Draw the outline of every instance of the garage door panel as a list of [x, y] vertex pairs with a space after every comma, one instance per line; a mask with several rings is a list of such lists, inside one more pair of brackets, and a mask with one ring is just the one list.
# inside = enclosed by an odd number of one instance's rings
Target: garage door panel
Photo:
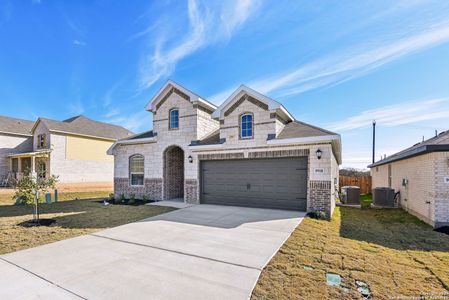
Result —
[[243, 160], [211, 161], [202, 162], [202, 203], [258, 207], [302, 210], [306, 210], [307, 184], [307, 157], [301, 157], [299, 158], [259, 159]]

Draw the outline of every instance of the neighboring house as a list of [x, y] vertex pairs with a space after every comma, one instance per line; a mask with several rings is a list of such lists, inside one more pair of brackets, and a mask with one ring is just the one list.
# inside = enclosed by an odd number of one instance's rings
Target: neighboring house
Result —
[[0, 154], [0, 175], [4, 177], [8, 174], [14, 178], [19, 178], [25, 174], [30, 173], [38, 177], [46, 177], [50, 175], [58, 175], [60, 183], [113, 182], [113, 159], [106, 154], [107, 149], [118, 139], [132, 136], [131, 132], [120, 126], [94, 121], [82, 116], [78, 116], [62, 121], [57, 121], [44, 118], [40, 118], [35, 122], [14, 119], [7, 117], [0, 117], [0, 139], [1, 143]]
[[18, 119], [2, 116], [0, 116], [0, 183], [2, 183], [2, 179], [5, 178], [10, 170], [10, 160], [7, 155], [16, 153], [29, 152], [33, 150], [33, 141], [31, 132], [34, 122], [26, 120]]
[[445, 131], [436, 136], [383, 159], [368, 166], [371, 170], [372, 182], [372, 187], [389, 187], [400, 192], [400, 206], [407, 211], [433, 226], [438, 227], [449, 225], [449, 131]]
[[341, 161], [341, 149], [340, 136], [332, 132], [298, 121], [278, 102], [242, 85], [219, 107], [172, 81], [168, 81], [147, 105], [146, 110], [153, 113], [153, 130], [116, 142], [108, 153], [113, 154], [115, 159], [114, 189], [116, 197], [123, 194], [128, 198], [132, 193], [137, 197], [145, 196], [155, 200], [181, 199], [188, 203], [200, 203], [300, 210], [304, 211], [321, 210], [331, 215], [335, 205], [335, 191], [338, 184], [338, 166]]

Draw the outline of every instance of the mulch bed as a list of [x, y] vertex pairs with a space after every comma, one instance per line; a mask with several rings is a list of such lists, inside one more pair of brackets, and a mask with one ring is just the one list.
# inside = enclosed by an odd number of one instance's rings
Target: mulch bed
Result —
[[19, 223], [18, 225], [23, 227], [27, 227], [44, 226], [50, 226], [57, 221], [54, 219], [40, 219], [38, 220], [31, 220]]
[[[140, 200], [134, 200], [133, 202], [127, 201], [126, 200], [122, 202], [114, 202], [108, 201], [105, 203], [107, 203], [111, 205], [118, 205], [135, 206], [146, 205], [146, 204], [155, 202], [157, 201], [151, 200], [144, 201]], [[101, 201], [95, 201], [95, 202], [104, 204], [105, 202], [104, 200], [99, 200]]]

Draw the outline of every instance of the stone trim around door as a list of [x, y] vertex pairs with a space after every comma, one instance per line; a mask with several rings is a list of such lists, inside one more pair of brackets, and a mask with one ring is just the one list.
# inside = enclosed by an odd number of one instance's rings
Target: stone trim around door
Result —
[[315, 211], [317, 210], [325, 212], [328, 219], [332, 218], [331, 217], [331, 195], [332, 181], [325, 181], [309, 180], [309, 198], [307, 211]]
[[114, 193], [115, 197], [119, 197], [123, 194], [127, 198], [129, 198], [131, 194], [135, 195], [136, 199], [141, 199], [144, 194], [148, 200], [162, 200], [162, 196], [163, 178], [145, 178], [143, 186], [131, 186], [129, 183], [129, 178], [119, 178], [115, 177], [114, 180]]

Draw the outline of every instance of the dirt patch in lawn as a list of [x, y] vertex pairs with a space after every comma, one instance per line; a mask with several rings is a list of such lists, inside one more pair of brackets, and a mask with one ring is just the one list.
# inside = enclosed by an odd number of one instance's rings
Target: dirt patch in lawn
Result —
[[[434, 231], [431, 227], [400, 209], [359, 209], [339, 206], [335, 211], [332, 222], [306, 218], [295, 231], [263, 271], [252, 296], [253, 299], [364, 299], [357, 289], [356, 280], [366, 282], [374, 299], [392, 299], [393, 297], [408, 296], [433, 295], [421, 299], [449, 299], [449, 236]], [[339, 274], [342, 279], [342, 286], [327, 286], [326, 281], [326, 273]]]
[[144, 205], [140, 206], [108, 205], [106, 206], [95, 201], [97, 200], [72, 200], [49, 204], [41, 204], [40, 218], [53, 219], [57, 221], [50, 226], [30, 227], [28, 228], [18, 225], [23, 222], [32, 219], [32, 206], [0, 205], [0, 254], [11, 252], [57, 241], [97, 231], [103, 229], [117, 226], [136, 221], [174, 210], [174, 208]]

